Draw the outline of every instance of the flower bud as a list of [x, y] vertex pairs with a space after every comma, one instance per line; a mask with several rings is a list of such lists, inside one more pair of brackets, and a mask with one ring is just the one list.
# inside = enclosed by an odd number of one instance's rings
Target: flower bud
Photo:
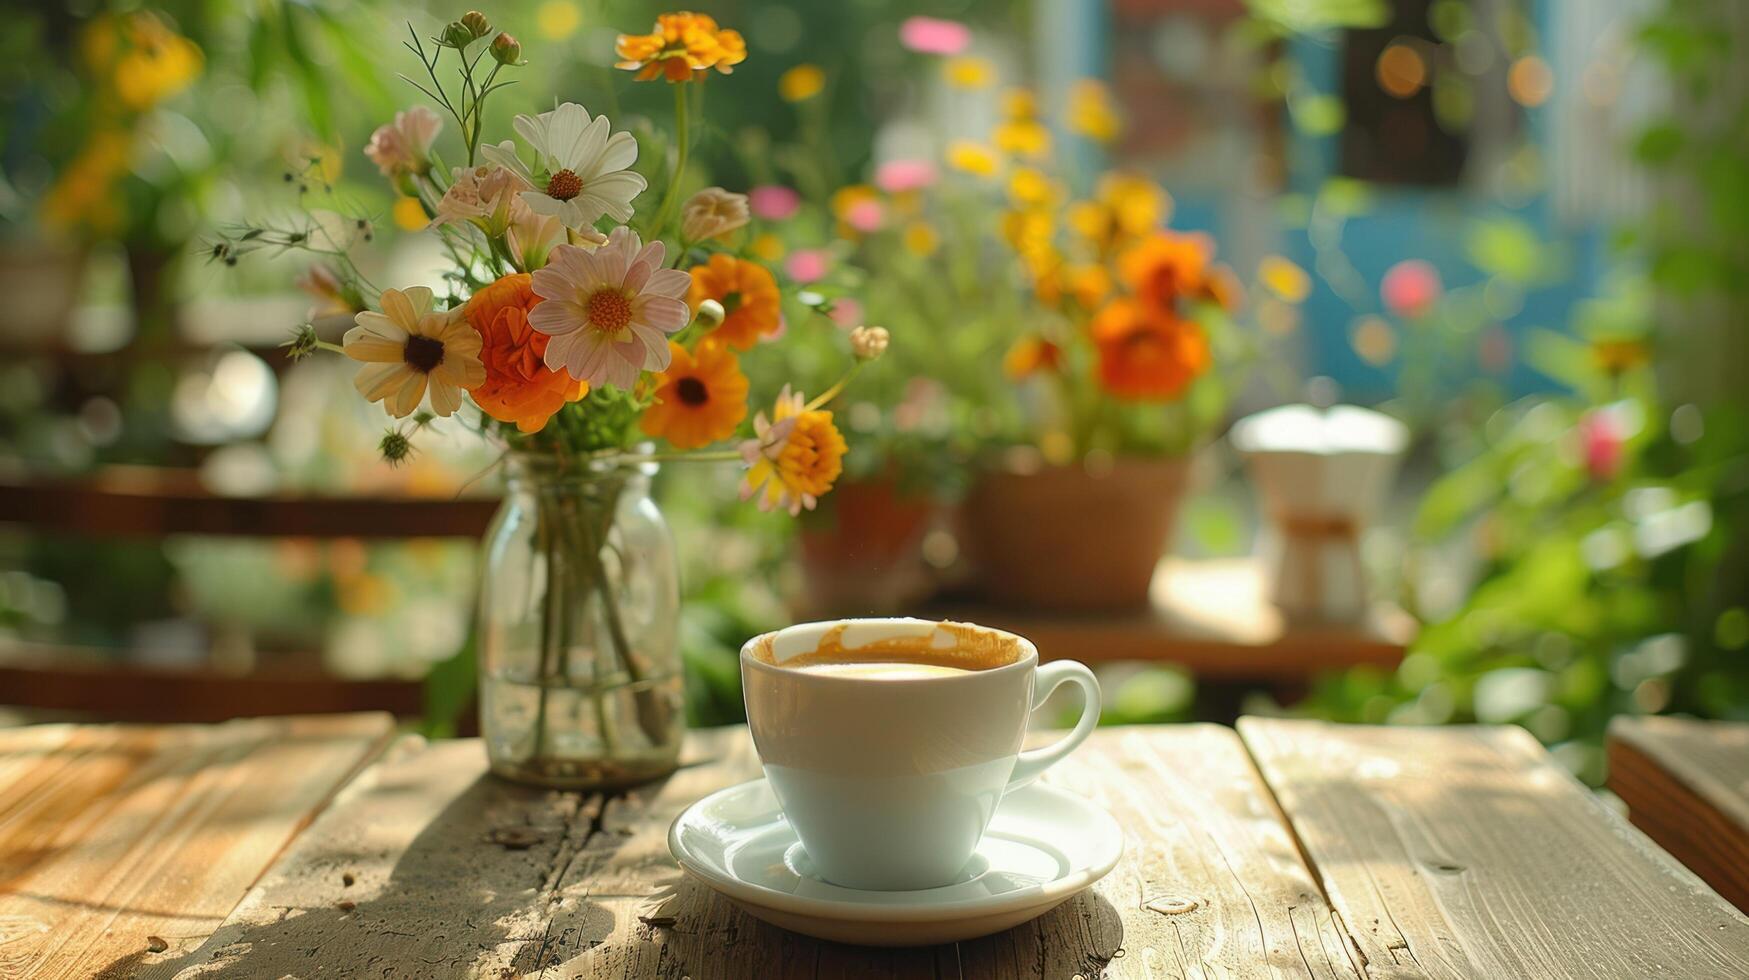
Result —
[[463, 15], [459, 22], [470, 31], [472, 38], [477, 39], [485, 36], [491, 32], [492, 28], [485, 15], [477, 10], [470, 10]]
[[388, 429], [378, 443], [379, 454], [389, 466], [394, 467], [408, 460], [414, 454], [414, 447], [410, 439], [404, 432], [394, 429]]
[[714, 328], [720, 325], [726, 317], [726, 311], [722, 304], [714, 299], [706, 299], [700, 305], [695, 317], [696, 322], [708, 328]]
[[493, 57], [499, 64], [512, 66], [520, 64], [521, 47], [518, 41], [511, 35], [507, 33], [499, 33], [491, 44], [491, 52]]
[[445, 27], [440, 39], [442, 44], [459, 50], [465, 49], [476, 37], [468, 26], [459, 21], [453, 21]]
[[850, 339], [852, 350], [856, 358], [861, 361], [871, 361], [880, 357], [888, 347], [890, 336], [888, 331], [881, 327], [858, 326], [851, 331]]

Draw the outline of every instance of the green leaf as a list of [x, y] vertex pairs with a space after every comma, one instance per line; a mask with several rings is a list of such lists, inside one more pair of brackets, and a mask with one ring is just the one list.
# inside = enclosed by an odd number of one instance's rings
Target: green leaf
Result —
[[426, 677], [423, 689], [424, 713], [420, 726], [420, 731], [428, 737], [453, 737], [463, 714], [472, 706], [477, 685], [477, 670], [474, 638], [475, 632], [470, 622], [465, 645], [452, 656], [434, 665]]
[[1656, 124], [1640, 134], [1634, 149], [1635, 156], [1643, 163], [1656, 166], [1668, 163], [1682, 150], [1686, 142], [1685, 134], [1675, 123], [1666, 121]]
[[1337, 96], [1321, 93], [1292, 99], [1288, 102], [1294, 125], [1308, 136], [1319, 137], [1332, 135], [1342, 128], [1346, 119], [1345, 105]]

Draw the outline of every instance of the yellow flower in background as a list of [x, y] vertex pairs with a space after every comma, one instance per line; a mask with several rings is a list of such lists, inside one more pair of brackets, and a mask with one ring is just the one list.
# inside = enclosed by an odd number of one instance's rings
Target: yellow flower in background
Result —
[[1042, 372], [1059, 370], [1062, 360], [1062, 350], [1058, 345], [1039, 336], [1029, 334], [1016, 342], [1004, 356], [1003, 367], [1005, 375], [1014, 380], [1020, 380]]
[[1172, 198], [1160, 185], [1149, 179], [1137, 175], [1115, 172], [1101, 176], [1095, 190], [1099, 201], [1112, 211], [1118, 230], [1124, 235], [1134, 237], [1144, 235], [1166, 223], [1172, 213]]
[[971, 140], [954, 140], [947, 148], [947, 162], [950, 167], [975, 176], [984, 177], [994, 176], [999, 167], [999, 159], [989, 147]]
[[1121, 131], [1122, 121], [1106, 86], [1095, 79], [1081, 79], [1073, 83], [1068, 93], [1067, 124], [1072, 131], [1098, 142], [1108, 142], [1117, 137]]
[[1094, 263], [1084, 263], [1067, 268], [1064, 273], [1064, 286], [1080, 305], [1088, 309], [1096, 308], [1113, 292], [1114, 280], [1109, 270], [1105, 265]]
[[1632, 338], [1612, 338], [1593, 341], [1591, 348], [1592, 359], [1599, 369], [1613, 376], [1619, 376], [1650, 362], [1650, 349], [1643, 340]]
[[841, 472], [847, 445], [832, 421], [831, 411], [807, 408], [803, 394], [792, 393], [787, 384], [778, 396], [770, 420], [763, 411], [755, 417], [755, 437], [742, 443], [741, 454], [749, 469], [742, 490], [742, 499], [756, 498], [761, 511], [783, 506], [793, 517], [803, 509], [813, 509], [819, 497], [830, 491]]
[[133, 140], [130, 132], [115, 130], [99, 130], [92, 134], [81, 151], [58, 176], [45, 195], [41, 207], [40, 216], [45, 225], [60, 230], [79, 228], [101, 235], [117, 232], [127, 217], [120, 196], [112, 192], [114, 184], [129, 168]]
[[733, 73], [733, 66], [745, 60], [747, 52], [743, 36], [734, 30], [720, 28], [715, 20], [708, 15], [689, 12], [659, 14], [653, 33], [645, 35], [619, 35], [616, 41], [617, 67], [638, 72], [635, 79], [642, 81], [663, 77], [672, 82], [685, 82], [711, 68], [723, 74]]
[[1055, 222], [1052, 213], [1046, 210], [1030, 209], [1005, 211], [1001, 220], [1001, 230], [1004, 238], [1015, 251], [1028, 254], [1035, 253], [1049, 246], [1055, 231]]
[[749, 252], [755, 257], [766, 263], [774, 263], [780, 260], [785, 254], [785, 248], [781, 239], [776, 235], [769, 232], [764, 232], [756, 236], [749, 244]]
[[915, 222], [906, 226], [903, 233], [902, 241], [905, 248], [912, 253], [925, 258], [935, 253], [939, 246], [939, 237], [931, 225], [920, 222]]
[[91, 70], [101, 76], [107, 76], [114, 95], [124, 108], [134, 112], [142, 112], [185, 89], [202, 71], [204, 58], [198, 46], [175, 31], [158, 16], [145, 10], [118, 17], [100, 17], [90, 23], [82, 40], [82, 52]]
[[792, 103], [798, 103], [815, 97], [824, 89], [826, 78], [824, 70], [816, 64], [803, 63], [795, 66], [785, 71], [778, 79], [778, 91], [781, 98]]
[[994, 143], [1003, 152], [1024, 157], [1037, 158], [1047, 155], [1050, 150], [1050, 132], [1038, 118], [1037, 99], [1030, 89], [1016, 87], [1003, 92], [1003, 111], [1005, 119], [994, 128], [992, 135]]
[[417, 198], [409, 196], [399, 196], [393, 205], [392, 216], [397, 227], [407, 231], [417, 231], [426, 228], [430, 222], [421, 203]]
[[581, 13], [577, 5], [569, 0], [547, 0], [536, 9], [536, 29], [540, 37], [550, 40], [562, 40], [571, 36], [581, 24]]
[[1292, 304], [1303, 303], [1311, 291], [1311, 280], [1307, 273], [1295, 263], [1279, 255], [1269, 255], [1260, 262], [1258, 274], [1260, 282], [1280, 299]]
[[1116, 220], [1107, 207], [1095, 201], [1079, 201], [1071, 204], [1065, 211], [1065, 223], [1072, 232], [1095, 245], [1102, 245], [1109, 241]]
[[1397, 338], [1391, 327], [1383, 318], [1376, 315], [1360, 317], [1351, 327], [1351, 345], [1358, 356], [1367, 363], [1374, 366], [1382, 366], [1389, 363], [1394, 357], [1397, 349]]
[[1008, 186], [1009, 199], [1017, 207], [1041, 208], [1053, 206], [1061, 197], [1061, 187], [1041, 171], [1031, 167], [1017, 167], [1011, 173]]
[[995, 80], [995, 67], [988, 59], [972, 56], [959, 56], [947, 60], [943, 66], [943, 75], [947, 82], [954, 87], [966, 89], [982, 89], [991, 86]]

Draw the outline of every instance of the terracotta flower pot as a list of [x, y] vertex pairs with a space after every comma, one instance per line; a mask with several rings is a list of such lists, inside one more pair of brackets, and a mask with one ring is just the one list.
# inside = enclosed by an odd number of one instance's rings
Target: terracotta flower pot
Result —
[[799, 617], [814, 618], [894, 612], [927, 598], [934, 588], [934, 578], [922, 555], [922, 540], [940, 512], [940, 505], [928, 495], [902, 492], [891, 478], [841, 482], [824, 502], [824, 512], [805, 520], [798, 534], [796, 552], [802, 575], [802, 590], [793, 602]]
[[1187, 480], [1188, 464], [1184, 459], [1128, 458], [1094, 472], [1080, 466], [1049, 467], [1032, 472], [994, 470], [983, 473], [966, 501], [963, 518], [969, 548], [984, 589], [992, 599], [1009, 604], [1061, 610], [1102, 610], [1146, 607], [1153, 573], [1168, 544]]

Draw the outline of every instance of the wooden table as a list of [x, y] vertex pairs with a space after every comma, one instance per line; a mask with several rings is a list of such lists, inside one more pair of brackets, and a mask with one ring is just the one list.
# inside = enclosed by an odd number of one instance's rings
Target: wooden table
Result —
[[[689, 764], [661, 783], [610, 797], [522, 789], [487, 777], [478, 742], [397, 740], [355, 779], [347, 775], [387, 734], [380, 716], [326, 720], [243, 722], [211, 729], [32, 728], [3, 735], [0, 758], [0, 976], [197, 978], [811, 977], [1458, 978], [1733, 978], [1749, 977], [1749, 921], [1564, 773], [1528, 735], [1516, 728], [1385, 729], [1245, 718], [1235, 730], [1208, 725], [1105, 729], [1047, 778], [1108, 807], [1128, 833], [1123, 862], [1099, 885], [1032, 923], [983, 939], [935, 948], [879, 950], [816, 942], [761, 923], [680, 875], [666, 852], [666, 826], [690, 800], [759, 772], [743, 728], [693, 733]], [[332, 788], [346, 786], [276, 862], [273, 853]]]
[[1609, 787], [1628, 805], [1630, 820], [1735, 905], [1749, 912], [1749, 724], [1659, 717], [1622, 717], [1614, 718], [1608, 733]]

